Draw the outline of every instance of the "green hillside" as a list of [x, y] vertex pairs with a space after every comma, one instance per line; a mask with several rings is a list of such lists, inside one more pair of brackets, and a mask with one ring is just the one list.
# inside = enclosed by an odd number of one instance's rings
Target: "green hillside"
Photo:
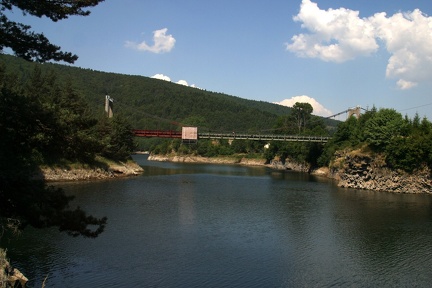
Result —
[[[178, 129], [182, 124], [198, 126], [201, 131], [219, 131], [224, 132], [231, 131], [246, 132], [271, 133], [278, 117], [290, 113], [291, 108], [265, 102], [244, 99], [224, 94], [202, 90], [148, 77], [127, 75], [102, 72], [50, 63], [40, 64], [28, 62], [19, 58], [7, 55], [0, 55], [0, 59], [6, 66], [6, 70], [10, 73], [16, 73], [19, 77], [24, 79], [30, 75], [35, 65], [39, 65], [43, 73], [54, 72], [60, 80], [71, 82], [74, 88], [88, 101], [90, 108], [95, 115], [101, 115], [104, 111], [105, 95], [110, 95], [114, 100], [114, 113], [124, 115], [136, 129]], [[337, 121], [326, 119], [326, 126], [337, 126]]]

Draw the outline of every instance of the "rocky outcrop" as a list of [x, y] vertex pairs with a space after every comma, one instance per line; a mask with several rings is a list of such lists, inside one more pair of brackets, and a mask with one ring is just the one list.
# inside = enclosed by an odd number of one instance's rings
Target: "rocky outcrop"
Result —
[[305, 162], [298, 162], [288, 158], [283, 161], [280, 159], [274, 159], [267, 165], [265, 159], [255, 159], [228, 157], [206, 157], [185, 155], [185, 156], [150, 155], [148, 160], [159, 161], [184, 162], [193, 163], [234, 164], [266, 166], [273, 169], [282, 170], [289, 170], [310, 173], [316, 176], [327, 177], [335, 179], [340, 187], [381, 191], [400, 193], [427, 193], [432, 194], [432, 183], [431, 170], [426, 167], [422, 167], [410, 174], [406, 172], [398, 170], [393, 170], [386, 166], [385, 160], [382, 155], [361, 152], [361, 150], [348, 150], [337, 152], [334, 160], [329, 167], [323, 167], [313, 170], [310, 164]]
[[309, 172], [311, 168], [310, 164], [297, 162], [293, 160], [288, 158], [283, 161], [282, 162], [279, 158], [272, 160], [268, 164], [266, 159], [262, 158], [231, 157], [230, 156], [208, 157], [204, 157], [196, 155], [155, 155], [151, 154], [147, 160], [154, 161], [166, 161], [173, 162], [196, 163], [226, 164], [238, 164], [248, 166], [266, 166], [273, 169], [280, 170], [289, 170], [301, 172]]
[[305, 162], [299, 162], [294, 160], [290, 158], [287, 158], [283, 161], [279, 159], [275, 159], [271, 160], [269, 165], [268, 166], [274, 169], [281, 170], [289, 170], [308, 173], [311, 171], [311, 166], [309, 163]]
[[195, 155], [155, 155], [151, 154], [147, 160], [154, 161], [164, 161], [186, 163], [200, 163], [223, 164], [236, 164], [252, 166], [264, 166], [267, 160], [263, 159], [254, 159], [234, 157], [206, 157]]
[[106, 167], [81, 167], [77, 168], [65, 167], [40, 167], [40, 174], [36, 177], [42, 178], [48, 181], [68, 181], [89, 180], [106, 179], [120, 177], [134, 176], [139, 174], [143, 172], [143, 169], [137, 164], [133, 162], [114, 162], [106, 164]]
[[341, 151], [337, 153], [334, 161], [330, 167], [330, 176], [338, 181], [338, 186], [342, 187], [392, 192], [399, 193], [427, 193], [432, 194], [432, 188], [431, 171], [426, 167], [420, 167], [412, 173], [408, 173], [404, 171], [397, 170], [393, 170], [386, 166], [383, 156], [378, 154], [373, 155], [356, 150], [357, 151]]

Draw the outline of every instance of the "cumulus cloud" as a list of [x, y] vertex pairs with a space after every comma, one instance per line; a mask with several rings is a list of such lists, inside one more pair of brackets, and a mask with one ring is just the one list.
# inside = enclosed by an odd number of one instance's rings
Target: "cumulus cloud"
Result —
[[397, 13], [389, 17], [386, 13], [377, 13], [367, 18], [359, 18], [359, 12], [344, 8], [323, 10], [319, 8], [317, 4], [308, 0], [302, 0], [300, 11], [293, 19], [297, 22], [302, 22], [301, 26], [309, 33], [294, 35], [289, 43], [285, 44], [287, 49], [301, 57], [316, 58], [326, 61], [341, 62], [353, 59], [359, 56], [367, 56], [377, 51], [379, 47], [377, 39], [381, 40], [380, 42], [391, 55], [386, 68], [386, 78], [397, 79], [397, 86], [401, 89], [408, 89], [416, 86], [419, 82], [432, 80], [432, 18], [426, 15], [417, 9], [411, 12]]
[[[160, 79], [158, 80], [163, 80], [171, 82], [171, 78], [170, 77], [163, 74], [156, 74], [152, 76], [149, 78]], [[180, 80], [178, 81], [173, 83], [190, 87], [200, 89], [202, 88], [197, 87], [195, 84], [189, 85], [187, 81], [185, 80]]]
[[186, 80], [180, 80], [175, 83], [186, 86], [189, 86]]
[[159, 30], [153, 31], [153, 38], [154, 44], [150, 46], [145, 41], [138, 43], [131, 41], [126, 41], [125, 46], [129, 48], [135, 49], [141, 51], [146, 51], [154, 53], [163, 53], [170, 52], [174, 47], [176, 40], [172, 35], [166, 35], [168, 28], [164, 28]]
[[376, 51], [379, 47], [375, 39], [374, 30], [372, 25], [369, 21], [359, 18], [359, 12], [343, 8], [337, 9], [321, 10], [316, 3], [314, 3], [309, 0], [303, 0], [301, 6], [299, 14], [294, 17], [294, 21], [302, 23], [301, 27], [309, 31], [309, 34], [300, 34], [292, 37], [292, 43], [286, 45], [287, 49], [295, 53], [300, 57], [319, 58], [325, 61], [343, 62], [354, 58], [361, 55], [368, 55]]
[[376, 36], [383, 41], [388, 52], [392, 54], [389, 59], [386, 71], [387, 78], [395, 78], [400, 80], [397, 83], [399, 88], [404, 89], [408, 89], [415, 86], [420, 82], [432, 80], [432, 18], [422, 13], [417, 9], [412, 12], [394, 14], [393, 16], [389, 17], [384, 13], [378, 13], [369, 18], [376, 28]]
[[397, 86], [402, 90], [410, 89], [411, 88], [417, 86], [417, 83], [408, 81], [401, 79], [397, 81]]
[[296, 102], [305, 103], [310, 103], [313, 108], [313, 114], [325, 117], [333, 115], [333, 113], [313, 98], [306, 95], [303, 95], [299, 96], [295, 96], [289, 99], [285, 99], [279, 102], [274, 102], [274, 104], [278, 104], [284, 106], [292, 107]]
[[162, 74], [156, 74], [150, 77], [152, 78], [162, 80], [169, 81], [169, 82], [171, 81], [170, 77], [167, 76]]

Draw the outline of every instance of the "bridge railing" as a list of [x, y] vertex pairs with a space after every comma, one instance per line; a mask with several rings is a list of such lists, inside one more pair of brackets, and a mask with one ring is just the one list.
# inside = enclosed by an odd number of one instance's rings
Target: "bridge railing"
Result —
[[242, 140], [251, 140], [274, 141], [287, 141], [310, 142], [320, 142], [324, 143], [328, 141], [331, 137], [323, 136], [313, 136], [291, 135], [269, 134], [268, 135], [252, 134], [223, 133], [199, 133], [199, 139], [226, 139], [233, 140], [237, 139]]
[[[267, 135], [255, 134], [221, 133], [198, 133], [198, 139], [213, 139], [244, 140], [267, 141], [281, 141], [304, 142], [317, 142], [324, 143], [328, 141], [331, 137], [323, 136], [314, 136], [292, 135], [268, 134]], [[138, 137], [148, 137], [171, 138], [182, 138], [182, 132], [178, 131], [168, 130], [137, 130], [133, 130], [134, 135]]]
[[136, 129], [134, 130], [133, 131], [134, 135], [138, 137], [150, 137], [169, 138], [182, 138], [182, 133], [181, 131], [165, 130], [167, 131], [161, 130], [142, 130]]

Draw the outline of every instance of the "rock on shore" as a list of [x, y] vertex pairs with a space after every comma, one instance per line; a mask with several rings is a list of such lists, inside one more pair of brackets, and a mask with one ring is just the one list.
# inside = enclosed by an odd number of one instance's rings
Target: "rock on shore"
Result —
[[155, 155], [151, 154], [147, 160], [154, 161], [166, 161], [173, 162], [196, 163], [226, 164], [236, 164], [248, 166], [265, 166], [277, 170], [290, 170], [300, 172], [310, 172], [311, 168], [310, 164], [306, 163], [300, 163], [288, 158], [283, 161], [279, 159], [275, 159], [267, 163], [267, 160], [263, 158], [249, 158], [241, 157], [243, 158], [226, 156], [218, 157], [206, 157], [195, 155]]
[[223, 164], [238, 164], [252, 166], [263, 166], [267, 163], [265, 159], [251, 159], [247, 158], [225, 157], [207, 157], [191, 155], [155, 155], [151, 154], [148, 158], [148, 160], [153, 161], [167, 161], [172, 162], [195, 163], [200, 163]]
[[359, 150], [355, 151], [341, 151], [336, 154], [336, 159], [331, 166], [329, 176], [338, 180], [338, 186], [342, 187], [401, 193], [425, 193], [432, 194], [432, 182], [430, 169], [426, 167], [420, 167], [412, 173], [408, 173], [400, 170], [393, 170], [386, 166], [384, 159], [382, 155], [371, 155], [366, 153], [362, 153]]
[[79, 168], [61, 167], [41, 167], [40, 175], [37, 176], [48, 181], [70, 181], [87, 180], [106, 179], [120, 177], [134, 176], [139, 174], [143, 172], [143, 169], [137, 164], [133, 162], [127, 161], [129, 162], [111, 162], [107, 164], [107, 167], [83, 167]]
[[326, 177], [335, 179], [340, 187], [400, 193], [425, 193], [432, 194], [432, 185], [431, 170], [426, 167], [421, 167], [411, 174], [400, 170], [393, 170], [386, 166], [385, 162], [382, 155], [373, 155], [366, 153], [361, 153], [359, 150], [355, 151], [340, 151], [335, 154], [336, 158], [329, 167], [323, 167], [313, 170], [309, 163], [300, 163], [288, 158], [283, 161], [280, 159], [275, 159], [267, 164], [265, 159], [255, 159], [228, 157], [217, 157], [185, 156], [163, 155], [150, 155], [148, 160], [159, 161], [202, 163], [225, 164], [237, 164], [255, 166], [265, 166], [273, 169], [282, 170], [289, 170], [310, 173], [316, 176]]

